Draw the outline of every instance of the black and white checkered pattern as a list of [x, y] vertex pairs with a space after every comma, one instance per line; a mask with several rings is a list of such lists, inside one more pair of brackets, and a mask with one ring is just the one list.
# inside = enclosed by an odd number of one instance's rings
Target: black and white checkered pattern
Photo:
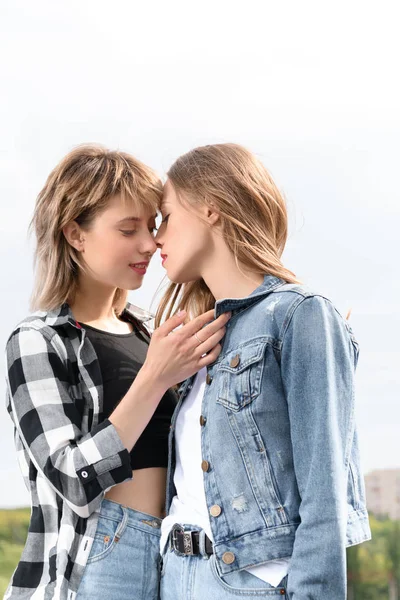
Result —
[[[107, 489], [132, 477], [129, 452], [123, 445], [112, 423], [102, 417], [102, 378], [96, 354], [90, 341], [74, 318], [68, 305], [64, 304], [59, 310], [32, 314], [17, 326], [8, 340], [6, 348], [7, 372], [7, 407], [15, 428], [15, 441], [20, 468], [31, 496], [32, 512], [27, 541], [20, 560], [4, 598], [45, 600], [49, 599], [70, 600], [75, 598], [91, 547], [97, 524], [99, 506]], [[123, 315], [137, 325], [152, 318], [148, 313], [128, 304]]]

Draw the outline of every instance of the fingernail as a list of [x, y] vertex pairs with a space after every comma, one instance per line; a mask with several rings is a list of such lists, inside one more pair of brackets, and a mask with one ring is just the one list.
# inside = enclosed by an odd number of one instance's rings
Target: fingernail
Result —
[[185, 315], [186, 313], [186, 311], [184, 310], [179, 310], [176, 314], [178, 315], [176, 316], [180, 316], [178, 317]]

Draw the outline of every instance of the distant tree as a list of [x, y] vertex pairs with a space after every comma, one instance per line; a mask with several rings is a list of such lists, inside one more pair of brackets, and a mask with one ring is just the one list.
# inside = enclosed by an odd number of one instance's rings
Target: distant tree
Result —
[[389, 600], [399, 600], [400, 582], [400, 521], [386, 521], [384, 529], [384, 540], [387, 563], [387, 570], [389, 586]]

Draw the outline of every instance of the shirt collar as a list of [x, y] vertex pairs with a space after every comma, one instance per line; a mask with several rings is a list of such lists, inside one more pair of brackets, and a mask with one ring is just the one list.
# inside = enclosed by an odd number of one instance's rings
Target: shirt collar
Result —
[[246, 308], [250, 306], [282, 285], [284, 285], [286, 282], [278, 277], [266, 274], [263, 281], [250, 295], [243, 298], [228, 298], [217, 300], [214, 309], [214, 317], [218, 318], [222, 313], [235, 310]]
[[[80, 325], [76, 321], [68, 303], [65, 303], [58, 308], [45, 312], [39, 313], [45, 317], [46, 324], [53, 326], [61, 326], [68, 323], [77, 328], [80, 329]], [[127, 314], [127, 316], [135, 319], [143, 323], [150, 321], [155, 317], [151, 313], [129, 302], [127, 302], [123, 312]]]

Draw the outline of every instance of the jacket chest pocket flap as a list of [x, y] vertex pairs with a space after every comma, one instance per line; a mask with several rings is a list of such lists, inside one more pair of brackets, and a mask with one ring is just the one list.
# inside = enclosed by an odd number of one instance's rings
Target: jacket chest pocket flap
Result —
[[234, 411], [238, 411], [258, 397], [260, 392], [264, 362], [264, 355], [267, 341], [258, 342], [256, 341], [232, 350], [223, 357], [218, 369], [219, 379], [217, 402]]

